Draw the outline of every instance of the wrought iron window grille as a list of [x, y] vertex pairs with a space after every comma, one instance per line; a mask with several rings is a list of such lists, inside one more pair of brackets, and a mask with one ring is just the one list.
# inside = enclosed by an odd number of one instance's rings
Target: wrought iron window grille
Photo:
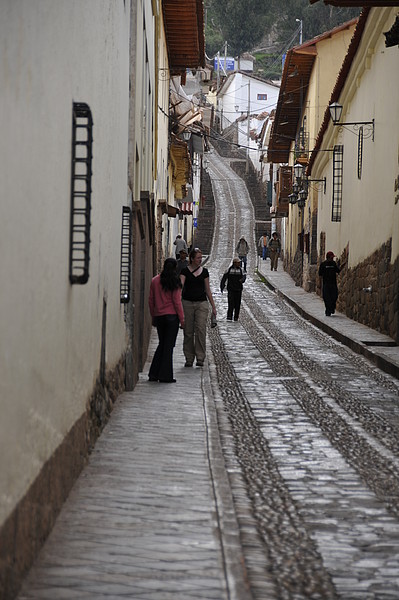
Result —
[[131, 265], [131, 260], [132, 252], [131, 254], [132, 238], [132, 212], [129, 206], [122, 206], [121, 249], [120, 278], [120, 302], [124, 304], [128, 303], [130, 299]]
[[88, 105], [84, 103], [73, 103], [72, 126], [72, 149], [70, 234], [69, 273], [70, 284], [83, 284], [87, 283], [89, 276], [90, 242], [90, 233], [92, 162], [93, 126], [91, 111]]
[[343, 185], [343, 145], [335, 145], [333, 153], [333, 185], [332, 208], [332, 215], [331, 220], [334, 222], [340, 222], [341, 220], [342, 207]]

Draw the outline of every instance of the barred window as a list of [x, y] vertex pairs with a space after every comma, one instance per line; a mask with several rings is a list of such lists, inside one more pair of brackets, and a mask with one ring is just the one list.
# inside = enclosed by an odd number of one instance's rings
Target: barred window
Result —
[[69, 270], [69, 279], [71, 284], [83, 284], [87, 283], [89, 276], [90, 224], [91, 208], [92, 153], [92, 133], [93, 124], [91, 111], [88, 105], [84, 103], [73, 103], [72, 126], [71, 188], [70, 237]]
[[125, 304], [129, 302], [130, 298], [131, 263], [132, 226], [132, 213], [130, 207], [123, 205], [122, 210], [121, 248], [120, 282], [120, 302]]
[[332, 208], [332, 216], [331, 218], [333, 222], [341, 222], [343, 186], [343, 145], [335, 145], [333, 152], [333, 185]]

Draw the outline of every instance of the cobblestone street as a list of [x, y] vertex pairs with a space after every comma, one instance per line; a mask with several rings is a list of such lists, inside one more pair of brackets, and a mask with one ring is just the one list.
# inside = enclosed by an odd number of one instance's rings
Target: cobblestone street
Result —
[[[394, 598], [399, 596], [399, 506], [398, 437], [399, 427], [398, 382], [373, 368], [369, 363], [304, 320], [282, 300], [261, 283], [256, 275], [247, 278], [239, 324], [224, 321], [225, 301], [218, 294], [220, 327], [211, 334], [218, 382], [230, 420], [237, 457], [246, 479], [257, 529], [265, 545], [278, 590], [277, 597], [326, 598]], [[223, 160], [215, 157], [212, 167], [215, 184], [219, 219], [215, 244], [218, 261], [213, 262], [211, 272], [214, 279], [220, 278], [234, 252], [231, 231], [236, 239], [253, 229], [245, 186], [233, 176]], [[267, 277], [270, 261], [260, 261], [259, 268]], [[253, 258], [248, 270], [253, 275], [255, 265]], [[251, 550], [246, 553], [250, 570]], [[252, 258], [257, 254], [252, 246]]]
[[[303, 600], [307, 599], [390, 600], [399, 599], [399, 380], [328, 333], [303, 316], [277, 292], [289, 279], [279, 261], [278, 271], [270, 274], [270, 261], [258, 259], [255, 243], [253, 209], [245, 184], [213, 150], [209, 165], [216, 205], [215, 238], [206, 264], [218, 312], [218, 326], [208, 331], [208, 357], [204, 368], [184, 369], [181, 332], [174, 352], [176, 386], [147, 382], [148, 362], [134, 391], [121, 396], [86, 468], [74, 488], [18, 599], [129, 598], [144, 600], [248, 600]], [[227, 293], [221, 294], [219, 287], [221, 277], [231, 263], [237, 242], [243, 235], [251, 246], [239, 322], [227, 322]], [[340, 336], [357, 337], [356, 325], [337, 313], [330, 321]], [[399, 348], [381, 349], [381, 360], [398, 365]], [[385, 337], [364, 328], [359, 332], [383, 343]], [[320, 321], [325, 322], [322, 300], [315, 298], [316, 313], [320, 305]], [[153, 337], [148, 359], [152, 358], [156, 342]], [[291, 283], [288, 292], [295, 296], [295, 285]]]

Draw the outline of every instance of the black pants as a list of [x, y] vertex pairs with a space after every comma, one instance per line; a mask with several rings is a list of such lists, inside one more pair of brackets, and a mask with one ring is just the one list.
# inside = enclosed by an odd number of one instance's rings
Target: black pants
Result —
[[324, 283], [323, 286], [323, 298], [325, 305], [325, 310], [327, 317], [335, 312], [337, 297], [338, 299], [338, 289], [336, 285], [332, 284]]
[[234, 311], [234, 320], [238, 320], [240, 309], [242, 293], [241, 289], [240, 291], [234, 291], [228, 290], [228, 304], [227, 319], [232, 320]]
[[179, 317], [175, 314], [170, 314], [157, 317], [156, 322], [159, 343], [153, 358], [149, 372], [149, 378], [154, 380], [171, 381], [173, 378], [173, 351], [178, 333], [179, 323]]

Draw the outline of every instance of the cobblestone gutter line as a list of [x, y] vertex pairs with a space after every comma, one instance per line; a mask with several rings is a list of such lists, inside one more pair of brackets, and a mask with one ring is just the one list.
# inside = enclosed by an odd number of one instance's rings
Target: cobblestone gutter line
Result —
[[224, 577], [227, 600], [254, 600], [251, 589], [240, 540], [240, 533], [227, 471], [224, 458], [217, 414], [215, 392], [212, 388], [210, 373], [207, 369], [202, 369], [202, 377], [203, 405], [209, 469], [213, 494], [215, 501], [215, 515], [220, 543]]
[[[399, 393], [399, 386], [397, 380], [386, 374], [384, 374], [378, 369], [371, 367], [369, 361], [366, 361], [364, 357], [350, 350], [345, 346], [338, 342], [328, 334], [319, 329], [305, 320], [278, 295], [274, 295], [274, 302], [284, 307], [290, 311], [290, 318], [298, 324], [304, 332], [308, 334], [325, 346], [331, 348], [344, 359], [349, 361], [354, 364], [360, 373], [370, 378], [377, 384], [383, 388], [395, 393]], [[250, 306], [257, 305], [257, 316], [264, 320], [265, 316], [260, 310], [255, 300]], [[264, 284], [264, 279], [260, 275], [259, 280], [255, 279], [257, 284], [261, 280]], [[251, 301], [249, 296], [245, 296], [248, 306]], [[317, 370], [321, 366], [317, 363]], [[304, 353], [304, 359], [308, 359]], [[314, 365], [313, 360], [309, 364]], [[276, 327], [273, 331], [278, 331]], [[340, 382], [334, 382], [335, 384]]]
[[209, 332], [213, 354], [215, 358], [217, 378], [224, 404], [231, 426], [237, 459], [243, 472], [256, 521], [258, 531], [264, 543], [264, 551], [268, 556], [271, 572], [278, 591], [278, 598], [282, 600], [317, 599], [329, 600], [336, 599], [337, 595], [329, 575], [324, 568], [321, 557], [309, 535], [286, 486], [278, 471], [276, 464], [227, 357], [225, 349], [217, 327]]
[[353, 399], [347, 391], [340, 390], [335, 381], [333, 387], [329, 381], [324, 397], [309, 385], [287, 361], [286, 357], [280, 352], [279, 347], [283, 349], [295, 358], [295, 362], [301, 365], [319, 386], [326, 386], [326, 374], [316, 377], [316, 371], [305, 357], [286, 337], [279, 329], [269, 322], [265, 316], [258, 308], [256, 302], [246, 295], [245, 302], [252, 312], [261, 321], [263, 326], [277, 342], [272, 352], [270, 352], [270, 339], [257, 328], [254, 336], [254, 322], [245, 308], [242, 312], [241, 323], [266, 361], [277, 375], [289, 378], [284, 381], [285, 387], [297, 401], [312, 422], [321, 428], [330, 441], [342, 454], [351, 466], [355, 469], [366, 484], [395, 516], [399, 516], [399, 470], [391, 461], [377, 452], [363, 436], [359, 435], [349, 423], [327, 404], [327, 398], [333, 398], [336, 403], [341, 405], [348, 413], [357, 418], [364, 428], [388, 448], [397, 451], [397, 432], [381, 419]]

